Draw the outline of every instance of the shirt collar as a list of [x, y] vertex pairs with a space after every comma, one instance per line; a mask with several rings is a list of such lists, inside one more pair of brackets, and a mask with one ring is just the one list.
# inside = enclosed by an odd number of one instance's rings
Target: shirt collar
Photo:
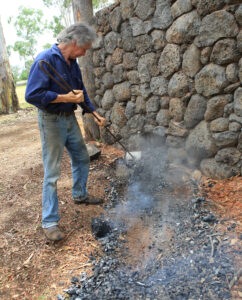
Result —
[[51, 49], [51, 50], [53, 54], [59, 56], [62, 60], [66, 61], [65, 60], [59, 48], [58, 49], [58, 44], [54, 44]]
[[[58, 45], [57, 43], [53, 45], [51, 49], [51, 50], [53, 54], [59, 56], [65, 63], [66, 61], [61, 52], [59, 48], [58, 49]], [[75, 62], [77, 60], [73, 59], [70, 59], [71, 63]]]

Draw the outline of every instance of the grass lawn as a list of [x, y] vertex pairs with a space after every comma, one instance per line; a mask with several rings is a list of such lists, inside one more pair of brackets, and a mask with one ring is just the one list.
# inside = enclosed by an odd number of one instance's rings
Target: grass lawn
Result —
[[26, 85], [22, 86], [16, 86], [16, 92], [18, 97], [19, 103], [21, 109], [30, 108], [30, 107], [33, 108], [33, 105], [28, 104], [25, 100], [25, 95]]

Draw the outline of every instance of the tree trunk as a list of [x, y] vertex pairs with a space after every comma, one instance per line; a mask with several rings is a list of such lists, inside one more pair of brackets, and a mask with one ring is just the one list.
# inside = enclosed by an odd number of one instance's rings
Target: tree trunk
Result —
[[92, 25], [93, 15], [93, 9], [92, 0], [72, 0], [72, 5], [73, 9], [74, 17], [75, 22], [81, 22], [79, 21], [86, 23], [90, 25]]
[[18, 99], [16, 94], [15, 87], [13, 79], [12, 72], [10, 67], [9, 60], [7, 52], [5, 39], [3, 33], [2, 25], [1, 22], [1, 18], [0, 20], [0, 114], [2, 113], [6, 114], [12, 112], [16, 112], [19, 108]]
[[[81, 57], [79, 60], [80, 67], [82, 72], [82, 77], [90, 99], [95, 106], [95, 104], [93, 100], [95, 96], [95, 82], [93, 72], [92, 49], [89, 49], [84, 57]], [[93, 25], [93, 11], [92, 0], [72, 0], [72, 4], [74, 17], [74, 22], [83, 22], [89, 25]], [[93, 117], [89, 114], [85, 114], [83, 120], [84, 121], [85, 137], [86, 140], [99, 139], [100, 137], [100, 133], [99, 128], [94, 121]]]

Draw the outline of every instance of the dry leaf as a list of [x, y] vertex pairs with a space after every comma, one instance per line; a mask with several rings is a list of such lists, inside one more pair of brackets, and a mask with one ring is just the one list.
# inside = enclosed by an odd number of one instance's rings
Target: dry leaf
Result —
[[238, 239], [234, 238], [236, 239], [232, 239], [230, 243], [230, 245], [236, 245], [238, 243]]

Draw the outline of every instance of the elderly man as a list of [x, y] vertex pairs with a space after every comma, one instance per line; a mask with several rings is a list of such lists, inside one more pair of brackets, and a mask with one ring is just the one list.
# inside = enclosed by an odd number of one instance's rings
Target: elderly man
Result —
[[[98, 117], [99, 121], [94, 118], [99, 126], [103, 126], [106, 120], [97, 113], [89, 98], [82, 80], [81, 72], [76, 60], [77, 57], [84, 56], [86, 52], [90, 47], [96, 36], [95, 30], [85, 24], [80, 22], [70, 26], [61, 32], [57, 39], [59, 44], [55, 44], [49, 49], [40, 53], [35, 60], [31, 68], [26, 89], [26, 101], [34, 105], [38, 108], [38, 115], [39, 125], [42, 147], [42, 152], [44, 171], [42, 211], [42, 228], [47, 238], [51, 240], [56, 241], [63, 239], [65, 235], [58, 226], [59, 217], [58, 210], [57, 181], [60, 175], [60, 167], [64, 149], [66, 147], [71, 158], [73, 183], [72, 190], [72, 195], [76, 204], [86, 203], [89, 204], [97, 204], [103, 201], [88, 194], [86, 188], [90, 159], [74, 112], [83, 101], [90, 110]], [[39, 63], [42, 59], [52, 65], [56, 70], [67, 82], [71, 86], [75, 93], [65, 91], [53, 80], [40, 69]]]

